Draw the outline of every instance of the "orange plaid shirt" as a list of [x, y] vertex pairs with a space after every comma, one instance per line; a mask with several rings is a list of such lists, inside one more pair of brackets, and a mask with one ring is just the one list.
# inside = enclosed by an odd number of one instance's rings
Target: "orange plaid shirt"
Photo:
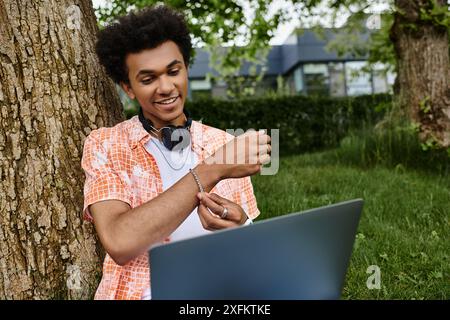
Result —
[[[131, 208], [137, 207], [159, 195], [163, 192], [161, 176], [154, 157], [145, 148], [145, 144], [152, 136], [143, 128], [137, 116], [109, 128], [102, 128], [92, 131], [85, 141], [82, 160], [82, 166], [86, 175], [86, 179], [84, 187], [84, 218], [89, 221], [94, 221], [88, 209], [90, 205], [99, 201], [114, 199], [123, 201], [129, 204]], [[117, 265], [107, 253], [103, 265], [103, 275], [94, 299], [141, 299], [144, 291], [150, 284], [149, 263], [148, 254], [146, 251], [124, 266]], [[238, 179], [227, 179], [219, 182], [212, 191], [240, 205], [252, 219], [256, 218], [259, 214], [250, 177]], [[192, 148], [198, 157], [198, 161], [204, 160], [233, 137], [225, 132], [193, 121], [190, 129], [192, 140]], [[170, 238], [160, 240], [166, 242], [170, 241]]]

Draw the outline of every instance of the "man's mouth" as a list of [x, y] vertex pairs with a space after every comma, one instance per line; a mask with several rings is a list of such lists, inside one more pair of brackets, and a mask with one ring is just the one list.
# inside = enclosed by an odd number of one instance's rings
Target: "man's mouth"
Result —
[[174, 96], [176, 97], [171, 97], [166, 99], [158, 100], [160, 101], [155, 101], [155, 103], [164, 105], [168, 105], [173, 103], [180, 97], [178, 96]]

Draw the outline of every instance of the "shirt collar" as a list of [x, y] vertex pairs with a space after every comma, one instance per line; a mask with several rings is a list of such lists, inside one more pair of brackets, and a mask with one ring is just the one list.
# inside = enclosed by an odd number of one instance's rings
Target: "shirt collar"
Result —
[[151, 136], [143, 127], [139, 120], [138, 116], [137, 115], [132, 117], [132, 118], [128, 120], [130, 124], [129, 133], [130, 144], [132, 149], [135, 149], [141, 142], [141, 144], [145, 144], [151, 137]]

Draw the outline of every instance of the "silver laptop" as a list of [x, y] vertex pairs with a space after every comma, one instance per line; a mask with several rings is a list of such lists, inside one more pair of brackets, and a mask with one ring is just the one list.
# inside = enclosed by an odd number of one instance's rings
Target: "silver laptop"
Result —
[[350, 201], [268, 219], [246, 226], [218, 231], [207, 235], [153, 247], [149, 252], [150, 262], [152, 299], [221, 300], [256, 300], [339, 299], [341, 294], [363, 205], [363, 200], [356, 199]]

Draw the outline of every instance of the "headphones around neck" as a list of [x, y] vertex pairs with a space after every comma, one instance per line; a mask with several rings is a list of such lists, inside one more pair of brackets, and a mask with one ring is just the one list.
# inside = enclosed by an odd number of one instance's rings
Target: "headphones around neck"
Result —
[[139, 115], [139, 119], [144, 128], [147, 132], [156, 136], [157, 132], [161, 131], [161, 138], [162, 142], [167, 149], [172, 151], [177, 145], [178, 147], [174, 150], [181, 150], [190, 145], [190, 131], [189, 131], [192, 121], [189, 113], [185, 108], [183, 111], [185, 115], [187, 120], [184, 125], [180, 126], [169, 125], [165, 127], [158, 129], [155, 128], [150, 120], [145, 118], [143, 114], [142, 108], [140, 108]]

